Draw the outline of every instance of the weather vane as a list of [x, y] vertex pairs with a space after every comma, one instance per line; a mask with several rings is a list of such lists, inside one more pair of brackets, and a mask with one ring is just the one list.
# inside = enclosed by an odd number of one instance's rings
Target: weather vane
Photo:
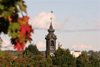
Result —
[[53, 11], [51, 11], [51, 18], [50, 18], [52, 22], [52, 15]]

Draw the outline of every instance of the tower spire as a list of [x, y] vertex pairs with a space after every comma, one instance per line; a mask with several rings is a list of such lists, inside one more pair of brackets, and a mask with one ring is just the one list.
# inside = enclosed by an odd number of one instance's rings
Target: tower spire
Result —
[[54, 32], [56, 30], [53, 29], [52, 22], [52, 15], [53, 11], [51, 11], [51, 15], [50, 19], [51, 21], [50, 26], [48, 30], [50, 32]]
[[52, 23], [51, 21], [49, 29], [53, 29]]

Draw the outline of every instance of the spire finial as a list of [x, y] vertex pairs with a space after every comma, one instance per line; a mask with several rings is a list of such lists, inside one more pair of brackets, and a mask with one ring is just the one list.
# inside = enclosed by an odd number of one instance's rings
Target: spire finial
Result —
[[54, 32], [56, 30], [53, 29], [52, 22], [52, 15], [53, 11], [51, 11], [51, 16], [50, 20], [51, 18], [50, 26], [48, 30], [50, 32]]
[[51, 9], [51, 18], [50, 19], [52, 23], [52, 15], [53, 11]]

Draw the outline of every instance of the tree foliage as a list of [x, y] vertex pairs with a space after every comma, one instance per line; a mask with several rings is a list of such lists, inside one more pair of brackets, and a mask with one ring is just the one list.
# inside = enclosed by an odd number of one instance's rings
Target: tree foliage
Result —
[[28, 23], [29, 17], [27, 16], [23, 16], [23, 15], [22, 13], [22, 18], [21, 16], [20, 18], [18, 14], [23, 12], [27, 14], [25, 2], [22, 0], [0, 0], [0, 34], [2, 32], [6, 34], [10, 34], [8, 35], [11, 36], [11, 43], [15, 45], [14, 48], [17, 49], [18, 52], [21, 50], [19, 49], [23, 50], [25, 45], [27, 41], [31, 42], [32, 39], [30, 38], [31, 34], [31, 32], [33, 32], [32, 28], [31, 27]]
[[91, 67], [91, 63], [90, 63], [88, 58], [87, 58], [85, 53], [83, 53], [77, 58], [76, 65], [77, 63], [76, 67]]
[[55, 56], [49, 56], [46, 58], [45, 58], [41, 55], [37, 54], [39, 55], [35, 55], [33, 56], [27, 55], [19, 54], [17, 57], [10, 53], [9, 55], [7, 52], [5, 52], [3, 57], [0, 57], [0, 67], [100, 67], [100, 60], [98, 59], [94, 56], [89, 57], [89, 59], [87, 58], [85, 53], [82, 53], [79, 57], [75, 58], [71, 55], [69, 49], [66, 50], [64, 49], [59, 48], [57, 51], [56, 49]]
[[93, 67], [100, 67], [100, 60], [93, 56], [89, 57], [89, 60], [92, 66]]
[[36, 55], [40, 55], [40, 51], [37, 49], [36, 45], [32, 44], [31, 44], [27, 47], [26, 47], [23, 53], [25, 55], [33, 56]]
[[93, 67], [100, 67], [100, 51], [96, 52], [98, 51], [89, 50], [87, 53], [87, 51], [83, 51], [81, 52], [85, 53], [90, 62], [92, 66]]
[[71, 55], [69, 49], [65, 50], [65, 49], [58, 48], [58, 50], [56, 50], [54, 54], [56, 55], [52, 57], [53, 64], [60, 67], [76, 67], [76, 62], [75, 58]]

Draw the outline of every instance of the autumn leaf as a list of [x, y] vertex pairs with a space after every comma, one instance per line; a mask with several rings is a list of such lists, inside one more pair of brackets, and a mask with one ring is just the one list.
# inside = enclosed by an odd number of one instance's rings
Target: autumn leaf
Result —
[[8, 20], [11, 21], [12, 21], [12, 19], [9, 15], [8, 17]]

